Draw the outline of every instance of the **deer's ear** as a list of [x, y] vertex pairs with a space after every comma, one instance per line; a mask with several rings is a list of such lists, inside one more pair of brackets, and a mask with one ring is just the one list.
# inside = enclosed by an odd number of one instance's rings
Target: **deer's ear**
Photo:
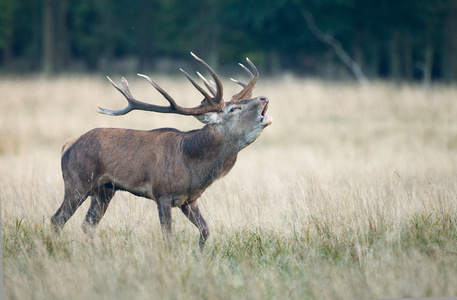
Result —
[[219, 124], [221, 121], [221, 117], [219, 113], [217, 112], [211, 112], [207, 113], [198, 115], [194, 115], [194, 117], [198, 119], [201, 122], [205, 124]]

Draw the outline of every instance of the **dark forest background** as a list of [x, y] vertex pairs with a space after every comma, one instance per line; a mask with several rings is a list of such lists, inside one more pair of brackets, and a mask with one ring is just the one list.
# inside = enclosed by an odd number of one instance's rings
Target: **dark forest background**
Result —
[[314, 76], [331, 79], [352, 77], [360, 80], [381, 78], [398, 81], [434, 81], [452, 82], [457, 80], [457, 0], [278, 0], [274, 1], [256, 0], [183, 0], [0, 0], [0, 72], [18, 74], [41, 73], [48, 75], [77, 72], [165, 72], [176, 69], [191, 60], [190, 51], [196, 53], [216, 68], [229, 68], [248, 56], [266, 73], [273, 75], [285, 72], [306, 76]]

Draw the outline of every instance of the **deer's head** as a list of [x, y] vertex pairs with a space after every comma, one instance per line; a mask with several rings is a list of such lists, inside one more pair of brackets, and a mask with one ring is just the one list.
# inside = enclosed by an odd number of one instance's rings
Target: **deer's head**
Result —
[[214, 127], [218, 129], [220, 133], [232, 140], [236, 140], [237, 142], [236, 150], [238, 151], [250, 144], [260, 135], [264, 128], [272, 123], [272, 117], [266, 114], [269, 102], [268, 98], [262, 96], [244, 100], [226, 102], [224, 106], [218, 111], [194, 116], [203, 123], [208, 124], [214, 124]]

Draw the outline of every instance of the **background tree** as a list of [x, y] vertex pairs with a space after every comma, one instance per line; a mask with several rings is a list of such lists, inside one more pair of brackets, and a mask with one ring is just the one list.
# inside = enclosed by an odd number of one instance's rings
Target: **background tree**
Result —
[[121, 0], [117, 1], [99, 0], [0, 0], [0, 71], [4, 73], [17, 73], [42, 72], [49, 74], [64, 72], [87, 71], [92, 72], [123, 71], [120, 62], [128, 60], [141, 72], [154, 71], [163, 58], [189, 59], [188, 52], [193, 51], [205, 57], [214, 67], [232, 65], [224, 62], [238, 61], [248, 55], [265, 71], [274, 74], [286, 71], [302, 75], [330, 78], [351, 78], [351, 73], [338, 56], [335, 49], [324, 44], [311, 32], [303, 12], [309, 11], [322, 33], [332, 37], [368, 78], [383, 78], [398, 81], [423, 80], [427, 82], [434, 80], [453, 81], [457, 79], [457, 32], [457, 0], [405, 0], [401, 1], [349, 0], [281, 0], [267, 3], [259, 0], [189, 0], [184, 2], [175, 0]]

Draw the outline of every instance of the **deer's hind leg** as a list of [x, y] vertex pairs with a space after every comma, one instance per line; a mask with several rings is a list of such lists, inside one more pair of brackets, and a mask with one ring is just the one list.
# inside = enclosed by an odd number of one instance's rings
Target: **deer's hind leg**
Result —
[[71, 187], [66, 184], [65, 189], [64, 199], [61, 205], [51, 219], [51, 224], [54, 230], [57, 231], [61, 230], [65, 224], [71, 217], [80, 205], [85, 201], [89, 194], [89, 190], [85, 191], [84, 188], [77, 188]]
[[96, 227], [104, 215], [106, 211], [111, 200], [115, 193], [115, 191], [111, 185], [107, 185], [100, 187], [96, 188], [92, 193], [91, 198], [91, 203], [85, 218], [81, 226], [83, 231], [90, 236], [94, 233]]

